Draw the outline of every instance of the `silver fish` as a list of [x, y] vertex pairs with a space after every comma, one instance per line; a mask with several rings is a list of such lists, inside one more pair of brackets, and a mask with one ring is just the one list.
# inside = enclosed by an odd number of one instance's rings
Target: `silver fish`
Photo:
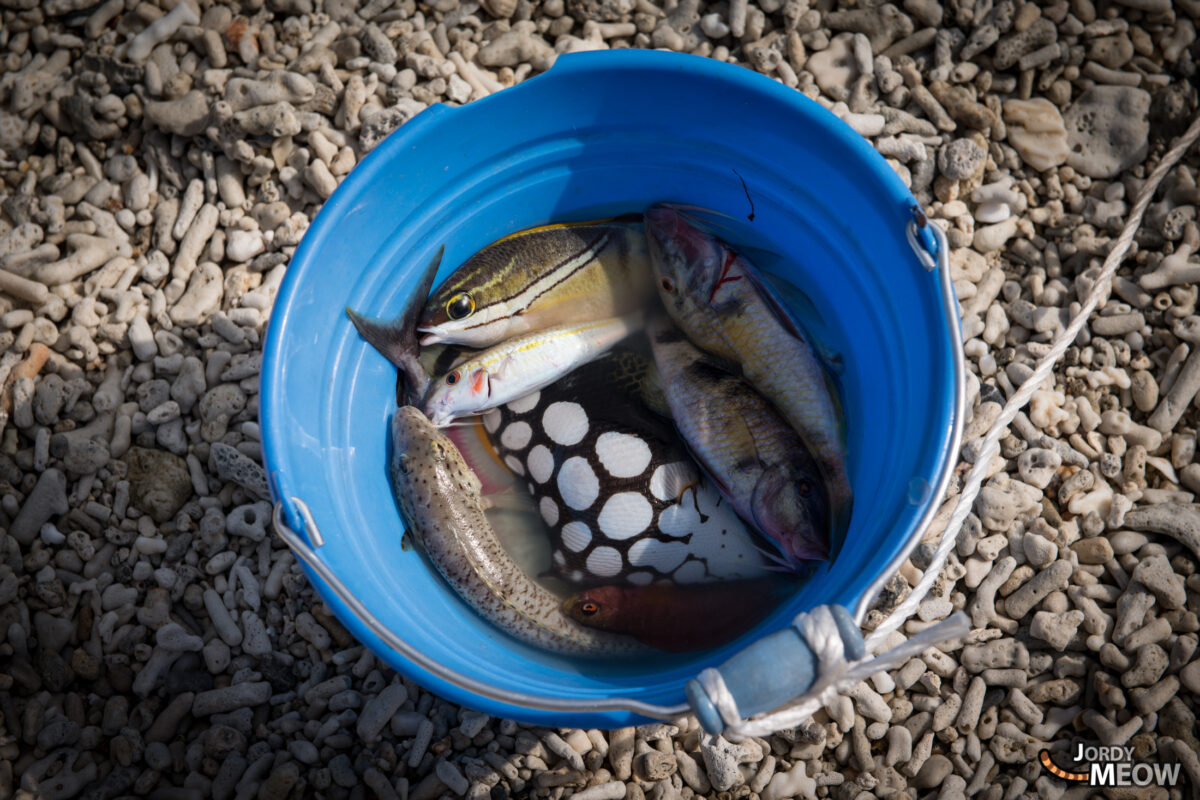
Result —
[[403, 406], [393, 415], [391, 473], [393, 490], [414, 539], [449, 585], [477, 612], [511, 636], [529, 644], [559, 653], [598, 657], [648, 652], [646, 647], [627, 637], [586, 628], [565, 615], [559, 598], [526, 575], [503, 548], [484, 513], [487, 503], [480, 494], [481, 484], [452, 442], [415, 407]]
[[695, 345], [737, 367], [749, 383], [777, 407], [789, 424], [800, 434], [824, 473], [839, 521], [848, 519], [852, 499], [840, 429], [841, 412], [837, 398], [807, 336], [777, 301], [750, 261], [713, 236], [690, 224], [676, 209], [661, 204], [645, 211], [645, 225], [659, 294], [670, 317]]
[[829, 552], [830, 523], [828, 491], [808, 448], [772, 405], [741, 378], [730, 373], [688, 341], [666, 318], [658, 317], [648, 327], [648, 333], [664, 391], [676, 425], [690, 450], [737, 512], [783, 552], [787, 567], [800, 568], [805, 560], [827, 560]]
[[479, 413], [535, 392], [602, 355], [641, 326], [642, 312], [636, 312], [625, 317], [561, 325], [517, 336], [469, 358], [432, 384], [423, 407], [436, 426], [443, 427], [457, 416]]

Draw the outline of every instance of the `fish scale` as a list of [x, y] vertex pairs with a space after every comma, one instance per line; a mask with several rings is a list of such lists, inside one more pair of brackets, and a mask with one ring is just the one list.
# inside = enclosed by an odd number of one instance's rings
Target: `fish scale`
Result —
[[615, 582], [635, 585], [665, 579], [681, 582], [723, 580], [762, 574], [763, 560], [743, 522], [697, 470], [668, 422], [647, 409], [666, 406], [656, 389], [648, 359], [625, 348], [584, 367], [541, 392], [488, 413], [483, 420], [493, 446], [507, 467], [523, 477], [550, 530], [553, 547], [552, 570], [576, 587]]

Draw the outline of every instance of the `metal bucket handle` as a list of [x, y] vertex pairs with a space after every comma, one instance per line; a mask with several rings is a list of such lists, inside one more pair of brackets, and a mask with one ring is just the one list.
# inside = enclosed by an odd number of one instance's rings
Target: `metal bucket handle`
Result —
[[[501, 703], [554, 712], [579, 713], [624, 711], [667, 721], [693, 710], [708, 731], [719, 734], [725, 725], [703, 686], [696, 679], [688, 682], [686, 693], [690, 702], [665, 707], [629, 698], [580, 700], [504, 691], [440, 665], [399, 637], [368, 610], [314, 551], [325, 542], [306, 504], [299, 498], [291, 496], [308, 541], [286, 523], [282, 499], [274, 504], [273, 524], [281, 539], [379, 639], [415, 665], [466, 691]], [[785, 706], [807, 691], [817, 678], [817, 657], [797, 627], [792, 626], [756, 641], [716, 668], [744, 718]], [[948, 241], [939, 226], [929, 224], [921, 208], [914, 203], [906, 231], [909, 244], [925, 270], [939, 273], [941, 298], [951, 341], [954, 394], [951, 441], [932, 496], [939, 497], [944, 493], [956, 463], [962, 435], [965, 398], [961, 328], [957, 299], [950, 274]], [[872, 600], [921, 539], [936, 512], [937, 504], [931, 504], [905, 547], [861, 597], [853, 616], [841, 606], [830, 606], [849, 659], [860, 658], [864, 649], [860, 626]], [[788, 670], [779, 669], [780, 664], [790, 665]]]

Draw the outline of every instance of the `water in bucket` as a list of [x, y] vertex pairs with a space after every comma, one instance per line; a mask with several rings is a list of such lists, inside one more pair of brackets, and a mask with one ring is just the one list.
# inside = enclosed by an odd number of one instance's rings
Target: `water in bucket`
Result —
[[[653, 355], [641, 330], [562, 380], [487, 411], [449, 435], [495, 506], [483, 512], [492, 531], [519, 571], [560, 600], [568, 616], [587, 627], [635, 636], [641, 643], [669, 652], [705, 649], [733, 639], [760, 621], [810, 574], [807, 563], [774, 554], [770, 542], [751, 532], [764, 531], [760, 510], [776, 501], [746, 492], [740, 507], [736, 492], [720, 482], [721, 490], [687, 456], [706, 442], [684, 441], [673, 430]], [[582, 293], [577, 286], [567, 315], [627, 312], [631, 303], [642, 303], [644, 315], [663, 317], [658, 297], [644, 290], [648, 275], [640, 224], [550, 226], [524, 238], [520, 233], [473, 256], [431, 294], [419, 329], [433, 342], [422, 353], [427, 371], [445, 377], [433, 387], [453, 391], [449, 383], [469, 380], [475, 351], [456, 345], [456, 339], [478, 346], [513, 332], [490, 298], [516, 295], [551, 284], [551, 297], [527, 310], [531, 320], [546, 308], [569, 305], [553, 296], [552, 275], [528, 269], [526, 261], [553, 261], [565, 252], [586, 270], [604, 273]], [[801, 289], [768, 271], [759, 289], [771, 301], [787, 306], [789, 316], [836, 372], [838, 361], [826, 323]], [[733, 404], [750, 397], [782, 429], [788, 424], [740, 378], [725, 374], [720, 382], [739, 384]], [[745, 243], [747, 232], [723, 219], [720, 234], [769, 263], [784, 257]], [[788, 475], [808, 493], [822, 471], [810, 458], [805, 472]], [[830, 551], [825, 541], [800, 553], [824, 561]], [[523, 315], [508, 315], [530, 327], [560, 319], [526, 321]], [[829, 538], [829, 516], [820, 518], [821, 540]], [[837, 429], [835, 400], [828, 413], [831, 431]], [[579, 258], [574, 245], [594, 236]], [[808, 454], [794, 433], [791, 450]], [[723, 273], [710, 299], [726, 281], [739, 280]], [[406, 441], [404, 447], [420, 449], [422, 440]], [[704, 237], [687, 223], [679, 229]]]

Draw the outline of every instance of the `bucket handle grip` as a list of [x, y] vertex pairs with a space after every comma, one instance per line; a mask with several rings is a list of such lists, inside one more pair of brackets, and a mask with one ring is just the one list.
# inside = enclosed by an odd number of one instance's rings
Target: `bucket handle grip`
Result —
[[[821, 676], [820, 655], [799, 624], [793, 624], [746, 647], [715, 669], [721, 681], [706, 680], [704, 674], [686, 684], [685, 693], [692, 710], [706, 731], [714, 736], [723, 733], [732, 720], [727, 720], [721, 710], [722, 703], [714, 695], [727, 693], [727, 701], [731, 700], [737, 717], [747, 718], [785, 706], [806, 693]], [[850, 613], [840, 605], [826, 606], [841, 637], [845, 660], [851, 662], [864, 658], [865, 648], [862, 634]]]

